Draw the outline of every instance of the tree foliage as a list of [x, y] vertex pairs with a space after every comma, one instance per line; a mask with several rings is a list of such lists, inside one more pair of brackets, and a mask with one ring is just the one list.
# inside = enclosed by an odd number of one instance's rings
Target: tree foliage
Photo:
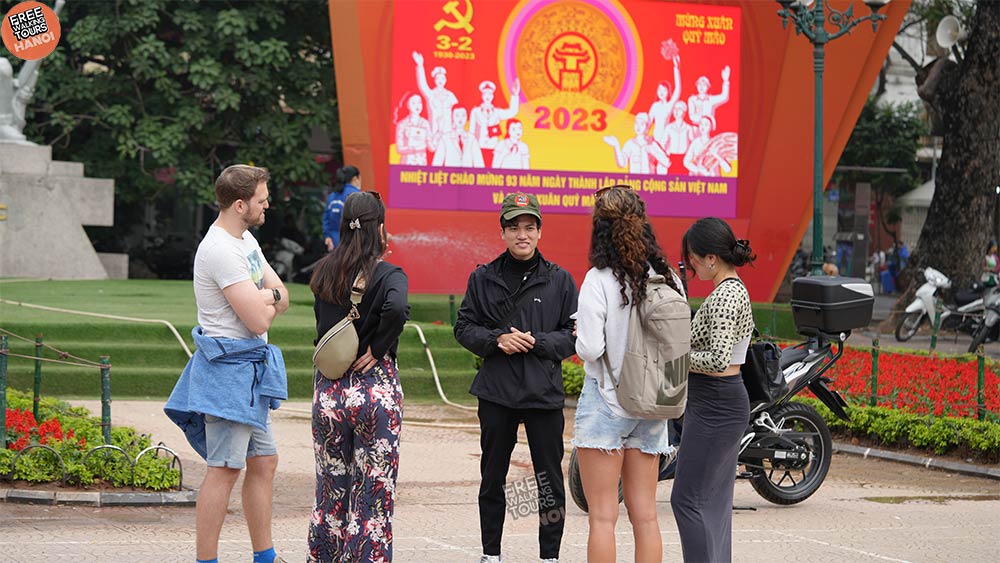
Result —
[[[211, 1], [152, 0], [68, 1], [60, 15], [63, 33], [58, 49], [43, 62], [35, 97], [30, 106], [26, 134], [33, 142], [52, 145], [54, 159], [84, 162], [89, 176], [114, 178], [119, 202], [146, 201], [167, 197], [211, 204], [213, 179], [223, 167], [235, 162], [253, 162], [271, 169], [273, 188], [297, 182], [320, 183], [322, 172], [306, 145], [313, 126], [338, 131], [327, 2], [323, 0]], [[20, 61], [11, 58], [16, 73]], [[4, 12], [14, 3], [3, 1]]]
[[[913, 103], [879, 103], [878, 98], [872, 97], [866, 103], [841, 157], [840, 164], [846, 166], [862, 166], [876, 168], [902, 168], [902, 173], [847, 172], [842, 175], [850, 181], [861, 181], [870, 182], [874, 192], [877, 212], [881, 215], [886, 214], [884, 203], [887, 196], [897, 197], [916, 187], [919, 181], [919, 169], [916, 159], [916, 152], [920, 143], [920, 137], [928, 131], [926, 125], [920, 114], [919, 107]], [[889, 209], [889, 215], [879, 222], [884, 225], [898, 221], [898, 214]]]

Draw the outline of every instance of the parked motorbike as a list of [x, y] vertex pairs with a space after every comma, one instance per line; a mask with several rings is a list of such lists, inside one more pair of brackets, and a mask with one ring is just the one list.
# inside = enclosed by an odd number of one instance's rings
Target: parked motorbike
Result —
[[[935, 313], [938, 294], [951, 287], [952, 282], [946, 275], [928, 266], [924, 271], [925, 283], [917, 290], [913, 301], [906, 307], [904, 316], [900, 319], [895, 330], [896, 340], [903, 342], [912, 338], [924, 323], [932, 324]], [[984, 298], [985, 288], [980, 284], [974, 284], [970, 290], [955, 292], [954, 302], [944, 302], [940, 319], [940, 329], [951, 330], [975, 335], [983, 322]], [[995, 318], [992, 324], [996, 324]]]
[[[749, 479], [752, 487], [761, 497], [775, 504], [790, 505], [804, 501], [820, 488], [828, 472], [832, 456], [832, 436], [822, 416], [811, 406], [790, 400], [807, 388], [840, 419], [849, 420], [846, 400], [828, 385], [832, 380], [824, 374], [842, 357], [845, 342], [854, 328], [861, 328], [870, 322], [875, 294], [868, 283], [857, 278], [800, 278], [793, 282], [793, 312], [798, 330], [808, 338], [781, 351], [780, 366], [788, 386], [788, 392], [776, 400], [752, 402], [748, 425], [741, 443], [735, 478]], [[570, 456], [568, 478], [571, 497], [580, 510], [587, 511], [588, 507], [580, 476], [575, 447]], [[659, 480], [673, 479], [674, 463], [661, 455]], [[819, 299], [810, 299], [817, 285], [825, 286]]]
[[995, 284], [985, 289], [982, 299], [984, 308], [984, 313], [978, 326], [973, 333], [971, 343], [968, 350], [969, 353], [974, 353], [979, 346], [985, 342], [988, 336], [994, 340], [998, 340], [998, 332], [1000, 332], [1000, 285]]
[[299, 244], [290, 238], [283, 237], [278, 240], [277, 249], [272, 255], [270, 262], [272, 267], [277, 275], [283, 280], [287, 282], [292, 280], [292, 275], [295, 270], [294, 265], [296, 257], [302, 255], [305, 249]]

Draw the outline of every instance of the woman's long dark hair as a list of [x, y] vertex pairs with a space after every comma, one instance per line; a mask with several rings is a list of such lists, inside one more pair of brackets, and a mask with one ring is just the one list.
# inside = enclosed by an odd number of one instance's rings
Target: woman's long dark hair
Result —
[[[645, 213], [645, 203], [633, 190], [625, 188], [611, 188], [598, 197], [595, 203], [591, 244], [589, 258], [591, 266], [598, 268], [611, 268], [615, 278], [619, 283], [623, 304], [637, 303], [645, 299], [649, 267], [666, 278], [666, 283], [680, 293], [665, 255], [657, 241]], [[631, 297], [626, 290], [631, 287]]]
[[[385, 252], [386, 246], [382, 228], [385, 220], [385, 208], [383, 202], [368, 192], [358, 192], [350, 194], [345, 200], [340, 228], [340, 244], [317, 264], [310, 280], [310, 289], [320, 299], [332, 304], [348, 304], [351, 286], [360, 271], [364, 279], [370, 281], [376, 265]], [[359, 227], [351, 228], [353, 222]]]
[[348, 184], [356, 177], [360, 176], [360, 172], [357, 167], [350, 165], [345, 165], [337, 170], [335, 174], [335, 182], [333, 188], [333, 192], [338, 193], [342, 193]]
[[698, 219], [687, 231], [682, 238], [682, 257], [690, 271], [695, 271], [690, 262], [691, 253], [702, 257], [713, 254], [731, 266], [738, 267], [753, 263], [756, 259], [748, 240], [736, 238], [730, 226], [721, 219], [713, 217]]

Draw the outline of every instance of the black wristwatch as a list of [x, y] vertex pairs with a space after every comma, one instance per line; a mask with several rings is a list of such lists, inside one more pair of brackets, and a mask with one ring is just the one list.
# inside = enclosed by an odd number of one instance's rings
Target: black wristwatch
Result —
[[274, 304], [277, 304], [281, 299], [281, 294], [279, 289], [277, 288], [272, 288], [272, 292], [274, 300]]

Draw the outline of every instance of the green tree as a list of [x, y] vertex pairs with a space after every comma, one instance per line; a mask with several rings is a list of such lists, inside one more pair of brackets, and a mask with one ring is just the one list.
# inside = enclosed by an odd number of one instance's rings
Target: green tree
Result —
[[[253, 162], [270, 169], [272, 193], [297, 182], [321, 184], [323, 172], [306, 145], [312, 129], [318, 126], [332, 132], [338, 131], [327, 0], [208, 1], [190, 0], [111, 0], [107, 1], [68, 1], [61, 15], [62, 38], [56, 51], [43, 61], [35, 96], [30, 106], [25, 134], [35, 143], [52, 145], [55, 159], [83, 162], [89, 176], [115, 179], [118, 203], [153, 202], [162, 198], [212, 204], [214, 178], [223, 167], [235, 162]], [[15, 2], [5, 0], [0, 5], [5, 13]], [[17, 71], [20, 62], [5, 52]]]
[[987, 241], [993, 231], [996, 212], [996, 187], [1000, 181], [1000, 68], [1000, 2], [989, 0], [920, 0], [915, 2], [904, 28], [925, 29], [932, 37], [941, 18], [949, 13], [958, 16], [968, 29], [968, 39], [958, 48], [953, 49], [954, 60], [943, 50], [926, 66], [897, 42], [893, 47], [915, 69], [918, 93], [933, 115], [936, 133], [942, 136], [942, 153], [936, 180], [937, 185], [920, 238], [910, 258], [903, 285], [907, 290], [896, 305], [898, 314], [921, 281], [916, 274], [928, 265], [938, 269], [953, 279], [953, 287], [964, 287], [979, 274]]
[[916, 155], [921, 135], [926, 134], [927, 128], [917, 105], [910, 103], [895, 104], [879, 103], [878, 98], [872, 97], [866, 103], [841, 157], [840, 164], [844, 166], [879, 168], [902, 168], [902, 173], [883, 173], [849, 172], [842, 174], [847, 181], [871, 182], [879, 223], [883, 228], [900, 220], [898, 211], [891, 207], [887, 209], [886, 202], [889, 197], [896, 198], [918, 186], [919, 172]]

